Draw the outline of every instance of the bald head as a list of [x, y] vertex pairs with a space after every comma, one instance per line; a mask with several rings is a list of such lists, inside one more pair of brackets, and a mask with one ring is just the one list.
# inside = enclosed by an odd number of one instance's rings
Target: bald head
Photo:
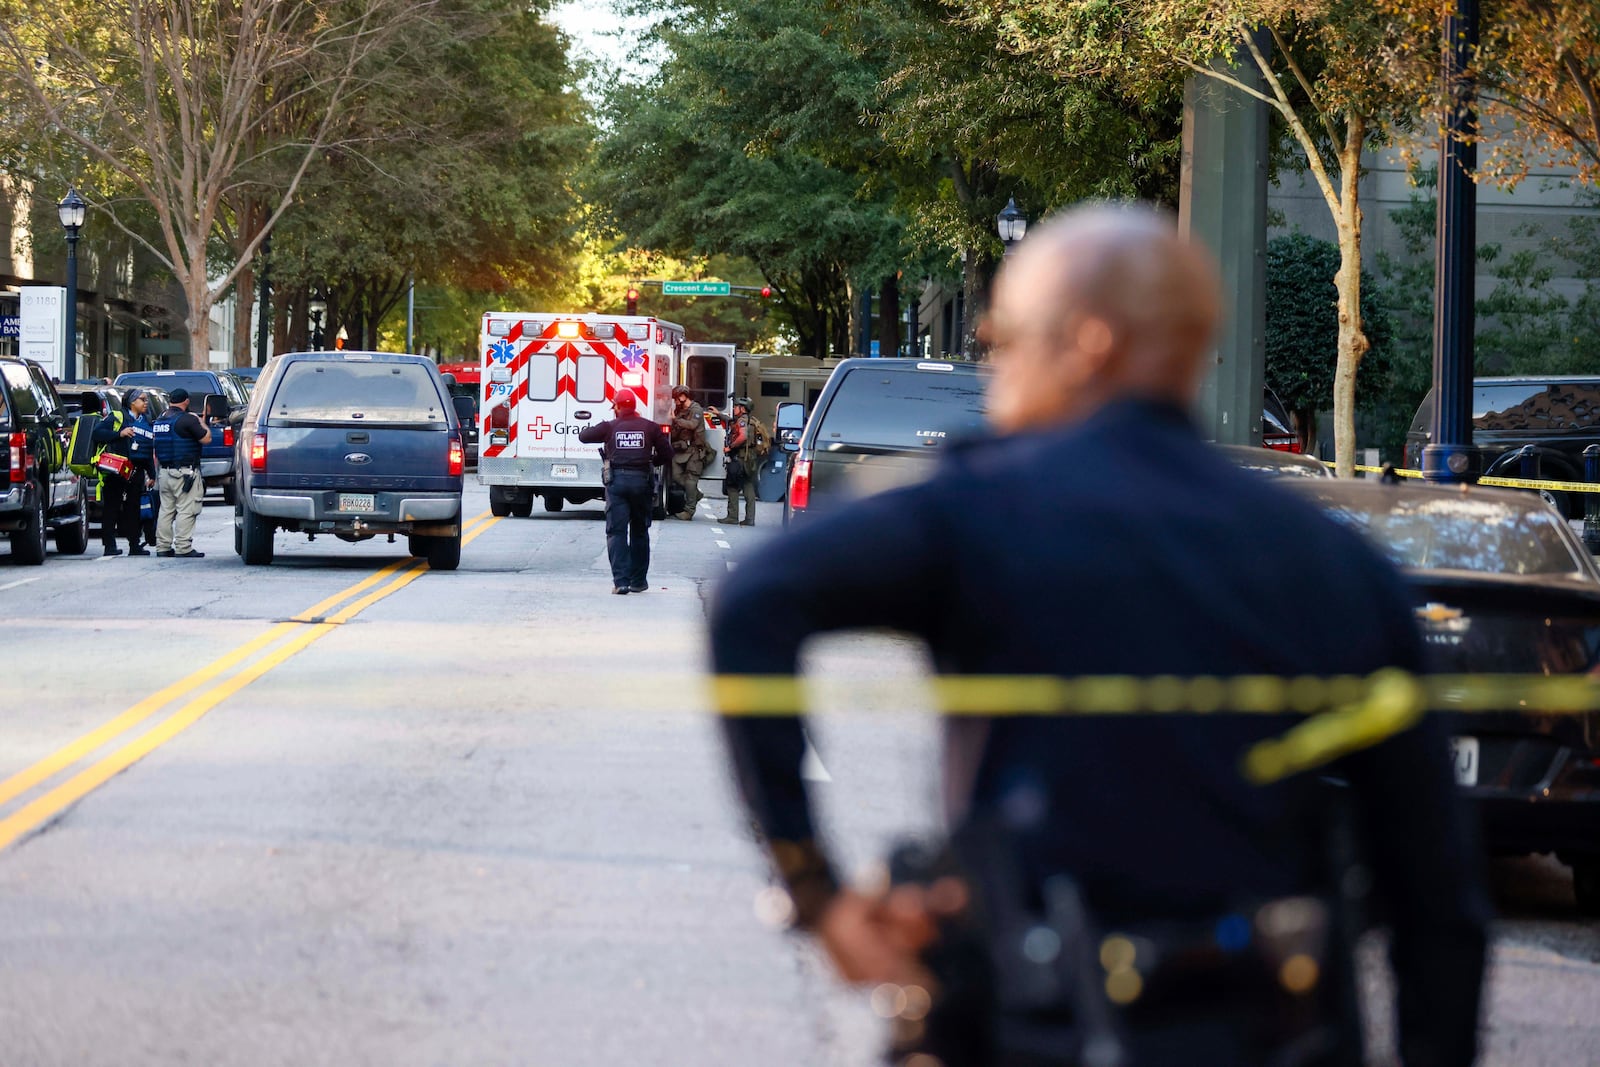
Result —
[[1147, 208], [1098, 205], [1066, 212], [1031, 232], [997, 277], [991, 311], [984, 328], [995, 368], [989, 391], [989, 417], [999, 430], [1013, 432], [1081, 419], [1111, 401], [1134, 396], [1191, 406], [1207, 370], [1217, 323], [1220, 296], [1216, 268], [1208, 255], [1181, 239], [1167, 216]]

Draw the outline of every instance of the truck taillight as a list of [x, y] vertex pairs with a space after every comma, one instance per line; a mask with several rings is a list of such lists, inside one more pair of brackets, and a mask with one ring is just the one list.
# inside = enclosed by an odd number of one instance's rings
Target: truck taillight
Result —
[[11, 433], [9, 437], [9, 460], [10, 468], [9, 481], [14, 484], [24, 482], [26, 477], [27, 443], [26, 435], [22, 433]]
[[453, 477], [464, 473], [464, 446], [459, 432], [452, 431], [449, 444], [448, 467], [448, 474]]
[[249, 460], [251, 470], [257, 472], [266, 471], [268, 448], [267, 436], [264, 429], [258, 429], [253, 433], [250, 441]]
[[808, 507], [812, 464], [810, 460], [797, 460], [793, 465], [790, 475], [788, 490], [788, 501], [792, 510], [802, 510]]
[[231, 426], [223, 428], [223, 444], [230, 448], [234, 446], [235, 442], [235, 435]]

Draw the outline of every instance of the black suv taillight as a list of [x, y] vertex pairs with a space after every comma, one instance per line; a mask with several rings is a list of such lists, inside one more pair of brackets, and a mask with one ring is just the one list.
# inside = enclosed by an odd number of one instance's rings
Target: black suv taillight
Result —
[[22, 483], [26, 480], [27, 452], [27, 439], [24, 433], [11, 433], [8, 438], [9, 466], [9, 481], [14, 484]]

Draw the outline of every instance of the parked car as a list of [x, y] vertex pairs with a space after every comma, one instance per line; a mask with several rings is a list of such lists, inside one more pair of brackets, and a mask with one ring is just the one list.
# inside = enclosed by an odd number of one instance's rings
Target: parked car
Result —
[[44, 562], [49, 538], [53, 535], [58, 553], [76, 555], [86, 551], [88, 539], [86, 503], [81, 479], [68, 468], [66, 454], [70, 425], [68, 413], [50, 380], [38, 363], [13, 357], [0, 357], [0, 437], [5, 445], [0, 450], [0, 532], [8, 532], [12, 558], [19, 563], [36, 565]]
[[1263, 387], [1263, 411], [1262, 444], [1265, 449], [1297, 454], [1303, 451], [1301, 438], [1293, 427], [1293, 420], [1280, 399], [1270, 387]]
[[[1412, 591], [1432, 670], [1442, 673], [1593, 674], [1600, 669], [1600, 570], [1566, 521], [1534, 495], [1511, 490], [1317, 479], [1292, 479], [1292, 487], [1320, 504], [1331, 517], [1364, 533], [1403, 573]], [[1480, 819], [1485, 841], [1492, 851], [1509, 854], [1552, 852], [1573, 869], [1577, 904], [1587, 915], [1600, 915], [1600, 712], [1557, 714], [1529, 711], [1509, 701], [1504, 710], [1448, 714], [1457, 781]]]
[[235, 549], [247, 565], [267, 564], [273, 560], [275, 532], [280, 529], [359, 542], [381, 534], [407, 536], [409, 550], [439, 570], [454, 570], [460, 562], [465, 449], [455, 408], [435, 363], [424, 357], [391, 353], [323, 351], [284, 354], [272, 360], [253, 395], [236, 448], [240, 483], [235, 513]]
[[1240, 445], [1217, 445], [1227, 458], [1238, 466], [1272, 476], [1283, 476], [1317, 478], [1332, 478], [1335, 474], [1330, 466], [1315, 458], [1291, 451]]
[[[1520, 477], [1520, 450], [1526, 445], [1534, 445], [1540, 460], [1540, 478], [1551, 481], [1584, 481], [1583, 449], [1600, 441], [1600, 376], [1519, 376], [1474, 378], [1471, 409], [1473, 443], [1481, 450], [1484, 475]], [[1406, 467], [1416, 469], [1421, 467], [1423, 449], [1430, 443], [1435, 394], [1431, 389], [1420, 406], [1407, 433], [1404, 455]], [[1582, 494], [1546, 490], [1542, 495], [1570, 519], [1583, 517]]]
[[930, 475], [938, 448], [952, 439], [984, 432], [984, 392], [988, 372], [982, 364], [891, 358], [855, 358], [842, 361], [829, 377], [799, 438], [781, 437], [778, 446], [792, 453], [784, 523], [836, 507], [841, 502], [919, 481]]
[[190, 410], [206, 421], [221, 426], [222, 433], [212, 433], [212, 441], [201, 449], [201, 474], [208, 488], [220, 488], [225, 503], [234, 504], [237, 484], [235, 465], [235, 439], [247, 405], [249, 390], [233, 372], [189, 369], [129, 372], [119, 375], [115, 380], [116, 385], [159, 389], [167, 393], [181, 386], [192, 397]]

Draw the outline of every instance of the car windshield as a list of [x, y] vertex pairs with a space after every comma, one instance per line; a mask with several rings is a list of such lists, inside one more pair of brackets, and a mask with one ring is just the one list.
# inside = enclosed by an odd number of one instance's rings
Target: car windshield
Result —
[[1421, 570], [1455, 570], [1504, 575], [1564, 577], [1587, 580], [1591, 578], [1561, 517], [1545, 505], [1455, 492], [1368, 492], [1335, 483], [1307, 480], [1300, 485], [1322, 504], [1332, 518], [1361, 532], [1397, 566]]
[[272, 398], [272, 419], [319, 422], [360, 420], [370, 422], [445, 425], [447, 421], [440, 395], [426, 367], [415, 363], [297, 361], [287, 366]]
[[199, 373], [171, 372], [130, 372], [116, 377], [117, 386], [134, 386], [159, 388], [170, 394], [173, 390], [182, 387], [194, 398], [217, 392], [216, 382], [210, 375]]
[[815, 443], [819, 449], [834, 443], [913, 449], [943, 444], [947, 440], [981, 431], [985, 426], [983, 397], [986, 375], [942, 370], [883, 370], [859, 368], [851, 370], [842, 380], [824, 412]]

